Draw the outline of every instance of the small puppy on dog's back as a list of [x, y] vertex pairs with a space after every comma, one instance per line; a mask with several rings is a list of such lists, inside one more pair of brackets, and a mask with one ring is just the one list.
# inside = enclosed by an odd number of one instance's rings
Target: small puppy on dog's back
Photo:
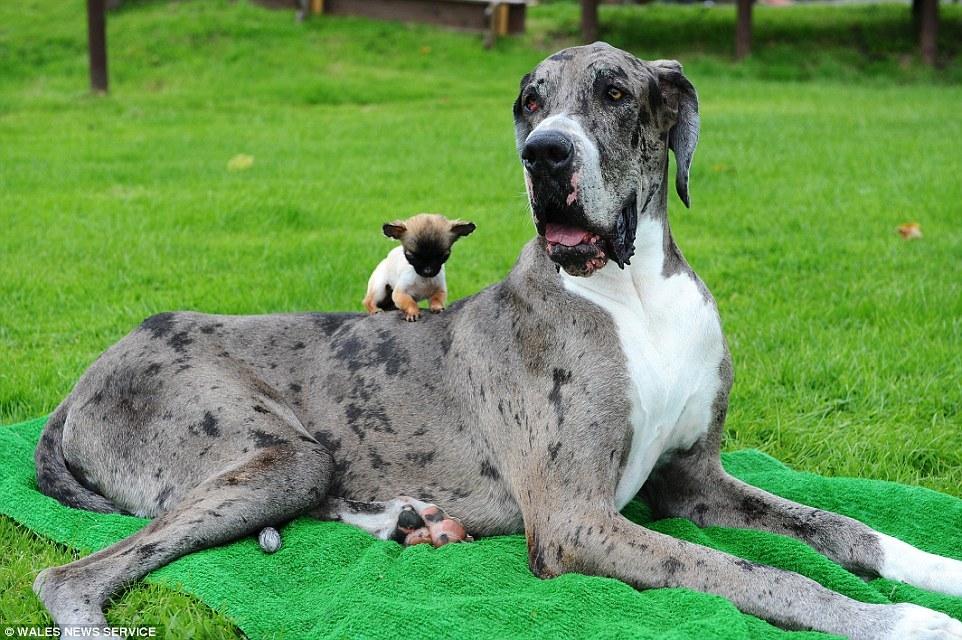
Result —
[[474, 231], [476, 227], [473, 223], [461, 220], [449, 220], [443, 216], [435, 214], [418, 214], [406, 220], [383, 224], [384, 235], [401, 241], [401, 246], [394, 248], [378, 265], [369, 279], [366, 296], [363, 301], [365, 309], [372, 314], [381, 310], [400, 309], [407, 321], [415, 321], [420, 317], [419, 301], [428, 299], [431, 311], [436, 313], [443, 310], [447, 296], [444, 266], [454, 242]]

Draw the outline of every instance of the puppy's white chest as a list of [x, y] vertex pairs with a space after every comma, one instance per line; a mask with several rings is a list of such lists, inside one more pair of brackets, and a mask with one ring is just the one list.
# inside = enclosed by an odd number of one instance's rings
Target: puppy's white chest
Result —
[[428, 299], [438, 291], [444, 291], [446, 287], [446, 278], [443, 264], [435, 277], [420, 277], [405, 258], [403, 247], [398, 246], [392, 249], [385, 259], [381, 261], [370, 277], [368, 283], [368, 292], [376, 295], [375, 300], [379, 300], [384, 294], [385, 287], [400, 290], [409, 295], [417, 301]]
[[417, 301], [428, 299], [439, 290], [445, 289], [445, 275], [443, 265], [437, 275], [431, 278], [419, 276], [409, 264], [401, 273], [398, 278], [395, 287], [405, 292]]
[[[723, 337], [716, 312], [687, 273], [680, 273], [666, 278], [657, 273], [648, 277], [610, 272], [617, 266], [609, 265], [589, 280], [565, 278], [565, 288], [596, 303], [608, 312], [614, 321], [630, 378], [629, 386], [631, 446], [627, 461], [616, 489], [615, 502], [619, 510], [636, 495], [661, 456], [670, 451], [685, 449], [693, 445], [710, 427], [712, 407], [720, 387], [719, 365], [724, 355]], [[601, 282], [589, 283], [601, 275]]]

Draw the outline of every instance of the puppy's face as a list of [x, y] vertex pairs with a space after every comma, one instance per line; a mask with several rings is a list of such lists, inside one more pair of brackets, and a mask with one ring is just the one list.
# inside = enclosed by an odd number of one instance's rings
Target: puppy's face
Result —
[[451, 248], [454, 242], [474, 231], [476, 227], [473, 223], [461, 220], [449, 220], [443, 216], [434, 214], [420, 214], [406, 220], [388, 223], [383, 226], [384, 235], [401, 241], [405, 257], [418, 275], [428, 278], [436, 276], [450, 255]]
[[514, 111], [518, 151], [522, 161], [531, 208], [538, 234], [545, 237], [549, 257], [572, 275], [587, 276], [613, 259], [622, 268], [633, 254], [637, 216], [663, 188], [668, 164], [668, 148], [674, 151], [678, 161], [677, 190], [687, 206], [688, 170], [698, 131], [697, 97], [675, 61], [646, 62], [603, 43], [563, 50], [545, 60], [523, 78]]

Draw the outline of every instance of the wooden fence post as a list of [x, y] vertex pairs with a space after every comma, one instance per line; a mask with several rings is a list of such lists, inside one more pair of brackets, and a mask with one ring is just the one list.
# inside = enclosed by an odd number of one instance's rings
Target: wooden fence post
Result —
[[919, 42], [921, 53], [924, 62], [932, 67], [936, 64], [937, 56], [937, 38], [939, 22], [938, 8], [938, 0], [921, 0], [920, 14]]
[[740, 60], [750, 55], [751, 50], [752, 28], [752, 0], [737, 0], [736, 35], [735, 58]]
[[108, 89], [107, 56], [106, 45], [106, 13], [105, 0], [87, 0], [88, 41], [91, 89], [95, 92], [106, 93]]
[[581, 0], [581, 21], [582, 41], [585, 43], [592, 43], [598, 40], [598, 0]]

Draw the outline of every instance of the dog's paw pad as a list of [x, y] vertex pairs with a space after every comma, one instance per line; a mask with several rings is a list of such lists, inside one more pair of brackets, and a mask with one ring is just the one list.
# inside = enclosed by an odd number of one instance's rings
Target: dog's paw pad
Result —
[[429, 530], [431, 534], [433, 544], [437, 547], [454, 542], [469, 542], [474, 540], [467, 533], [463, 526], [459, 521], [449, 518], [444, 518], [434, 525], [429, 525]]
[[436, 547], [455, 542], [469, 542], [473, 540], [459, 521], [449, 517], [436, 505], [411, 500], [411, 504], [404, 506], [399, 514], [396, 533], [394, 538], [407, 546], [429, 543]]
[[409, 532], [425, 526], [424, 520], [422, 518], [412, 506], [409, 505], [402, 508], [401, 512], [398, 518], [397, 524], [398, 528], [405, 529], [409, 531]]
[[422, 527], [413, 531], [406, 536], [403, 542], [404, 546], [412, 546], [420, 544], [431, 543], [432, 541], [429, 530], [425, 527]]

